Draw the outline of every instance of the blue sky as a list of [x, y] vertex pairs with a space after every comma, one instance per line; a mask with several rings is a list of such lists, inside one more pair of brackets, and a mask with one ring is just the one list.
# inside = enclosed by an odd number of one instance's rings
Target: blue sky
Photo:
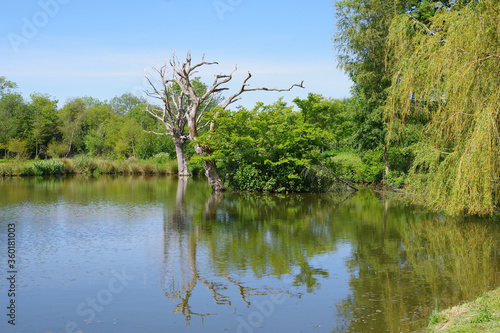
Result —
[[252, 87], [284, 88], [304, 80], [305, 89], [296, 89], [286, 93], [252, 92], [246, 93], [238, 104], [252, 108], [256, 102], [272, 103], [282, 96], [289, 103], [296, 97], [305, 98], [309, 92], [322, 94], [327, 97], [340, 98], [349, 96], [350, 81], [337, 66], [335, 55], [331, 40], [335, 26], [332, 4], [329, 0], [273, 2], [257, 0], [150, 0], [134, 1], [100, 0], [24, 0], [20, 1], [0, 0], [0, 75], [18, 84], [19, 90], [27, 99], [30, 93], [37, 92], [48, 94], [60, 101], [60, 105], [70, 97], [91, 96], [105, 101], [129, 91], [140, 96], [145, 86], [144, 74], [150, 75], [153, 67], [160, 67], [175, 51], [181, 61], [190, 49], [194, 62], [199, 61], [204, 53], [206, 61], [217, 61], [219, 65], [205, 67], [199, 74], [205, 82], [211, 83], [215, 74], [232, 72], [237, 65], [233, 81], [228, 87], [237, 89], [249, 70], [253, 76], [250, 82]]

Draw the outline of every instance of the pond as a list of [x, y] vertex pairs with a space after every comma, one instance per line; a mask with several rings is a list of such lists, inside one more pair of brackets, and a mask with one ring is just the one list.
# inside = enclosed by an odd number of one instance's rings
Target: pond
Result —
[[[424, 329], [434, 308], [442, 309], [479, 296], [485, 291], [500, 286], [500, 224], [494, 220], [460, 221], [427, 212], [418, 207], [402, 205], [402, 201], [368, 189], [355, 193], [331, 194], [259, 194], [230, 192], [222, 194], [212, 193], [205, 179], [181, 179], [166, 177], [102, 177], [35, 178], [0, 179], [0, 284], [1, 332], [317, 332], [415, 332]], [[9, 253], [16, 257], [8, 266]]]

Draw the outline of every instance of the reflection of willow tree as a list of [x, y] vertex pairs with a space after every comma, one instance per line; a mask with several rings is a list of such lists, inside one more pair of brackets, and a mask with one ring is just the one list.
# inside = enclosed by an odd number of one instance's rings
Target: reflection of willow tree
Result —
[[355, 210], [350, 210], [351, 217], [358, 220], [352, 233], [353, 243], [352, 255], [347, 264], [352, 273], [350, 282], [352, 294], [337, 305], [339, 313], [344, 317], [344, 324], [338, 327], [339, 331], [350, 332], [385, 331], [396, 332], [416, 331], [427, 325], [429, 315], [433, 310], [437, 299], [440, 308], [456, 304], [463, 300], [479, 296], [484, 290], [498, 285], [500, 281], [497, 273], [500, 268], [498, 255], [495, 251], [500, 244], [496, 238], [499, 232], [483, 224], [463, 224], [439, 221], [434, 218], [412, 214], [404, 214], [401, 208], [386, 205], [387, 201], [373, 202], [374, 207], [361, 211], [356, 215]]
[[352, 273], [350, 283], [352, 291], [352, 295], [345, 299], [337, 306], [339, 314], [344, 317], [345, 325], [339, 328], [340, 331], [351, 332], [381, 331], [398, 332], [407, 331], [417, 318], [411, 318], [413, 310], [421, 304], [418, 294], [412, 301], [406, 297], [414, 292], [409, 290], [415, 285], [408, 275], [408, 267], [404, 264], [405, 258], [399, 229], [402, 223], [411, 223], [408, 218], [417, 219], [416, 215], [410, 214], [399, 206], [393, 206], [385, 199], [379, 201], [373, 199], [373, 192], [361, 192], [358, 197], [364, 196], [367, 200], [350, 201], [350, 205], [343, 207], [338, 219], [348, 221], [357, 221], [351, 224], [351, 230], [348, 231], [352, 240], [352, 254], [346, 264]]
[[437, 294], [440, 301], [440, 307], [445, 307], [459, 302], [464, 299], [469, 300], [476, 298], [483, 292], [500, 284], [500, 254], [498, 250], [500, 246], [500, 241], [497, 236], [499, 232], [499, 226], [485, 225], [479, 222], [462, 222], [453, 220], [445, 221], [435, 219], [408, 226], [403, 235], [403, 242], [408, 254], [408, 261], [415, 273], [423, 277], [431, 289], [433, 293]]
[[[329, 277], [329, 272], [311, 263], [311, 259], [315, 256], [335, 250], [339, 233], [328, 221], [328, 213], [332, 210], [324, 208], [339, 206], [345, 197], [325, 195], [265, 195], [238, 193], [226, 194], [213, 192], [210, 196], [198, 197], [198, 202], [206, 202], [205, 206], [191, 204], [191, 193], [181, 181], [178, 188], [175, 206], [165, 212], [164, 232], [165, 236], [165, 259], [166, 269], [165, 276], [166, 296], [174, 301], [176, 305], [175, 312], [183, 314], [189, 324], [193, 315], [203, 317], [211, 314], [196, 312], [193, 295], [209, 291], [215, 304], [223, 304], [234, 307], [234, 300], [230, 299], [231, 289], [235, 289], [239, 298], [249, 307], [252, 301], [252, 296], [284, 293], [290, 296], [299, 296], [288, 291], [264, 288], [253, 288], [242, 282], [248, 274], [258, 279], [267, 276], [281, 277], [286, 274], [293, 279], [293, 286], [305, 286], [308, 292], [312, 292], [320, 287], [320, 279]], [[207, 287], [201, 290], [197, 286]], [[201, 257], [208, 254], [208, 258]]]

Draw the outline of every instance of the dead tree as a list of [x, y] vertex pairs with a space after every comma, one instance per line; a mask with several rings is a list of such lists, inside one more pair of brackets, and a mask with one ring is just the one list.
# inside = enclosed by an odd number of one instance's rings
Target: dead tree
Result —
[[[179, 175], [189, 175], [184, 152], [184, 145], [188, 140], [196, 141], [199, 135], [199, 131], [209, 127], [211, 131], [215, 131], [215, 122], [216, 114], [209, 118], [205, 117], [208, 110], [214, 107], [222, 92], [229, 90], [230, 88], [223, 86], [232, 80], [234, 71], [230, 74], [217, 74], [212, 85], [203, 90], [195, 89], [193, 83], [198, 69], [203, 66], [217, 65], [217, 62], [206, 62], [203, 55], [201, 62], [193, 65], [190, 52], [188, 52], [185, 61], [181, 63], [177, 58], [174, 53], [169, 63], [156, 70], [160, 80], [156, 85], [148, 77], [147, 79], [152, 89], [145, 92], [150, 96], [161, 101], [160, 105], [148, 107], [147, 111], [154, 117], [159, 120], [165, 125], [166, 133], [154, 133], [172, 136], [176, 147], [179, 170]], [[213, 191], [222, 191], [226, 190], [218, 174], [215, 161], [208, 158], [211, 154], [211, 148], [207, 145], [198, 143], [194, 145], [197, 155], [208, 157], [202, 161], [205, 172]], [[255, 91], [290, 91], [294, 86], [303, 88], [303, 81], [299, 84], [294, 84], [287, 89], [265, 88], [267, 87], [250, 88], [248, 82], [252, 76], [249, 72], [238, 91], [216, 104], [221, 109], [225, 109], [231, 104], [236, 102], [244, 92]], [[188, 133], [184, 132], [187, 123]]]

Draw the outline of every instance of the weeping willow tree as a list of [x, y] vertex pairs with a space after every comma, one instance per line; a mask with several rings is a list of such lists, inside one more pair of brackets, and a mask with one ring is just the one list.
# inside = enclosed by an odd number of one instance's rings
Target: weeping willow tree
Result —
[[[498, 208], [499, 201], [500, 149], [500, 0], [484, 0], [465, 3], [458, 1], [450, 8], [444, 8], [431, 18], [427, 26], [408, 15], [401, 15], [395, 18], [390, 29], [389, 42], [394, 51], [392, 84], [388, 95], [387, 114], [391, 126], [414, 117], [424, 117], [428, 119], [417, 148], [416, 155], [408, 183], [408, 191], [418, 201], [432, 208], [451, 214], [466, 214], [483, 215], [490, 214]], [[392, 138], [396, 137], [397, 131], [393, 131]]]

